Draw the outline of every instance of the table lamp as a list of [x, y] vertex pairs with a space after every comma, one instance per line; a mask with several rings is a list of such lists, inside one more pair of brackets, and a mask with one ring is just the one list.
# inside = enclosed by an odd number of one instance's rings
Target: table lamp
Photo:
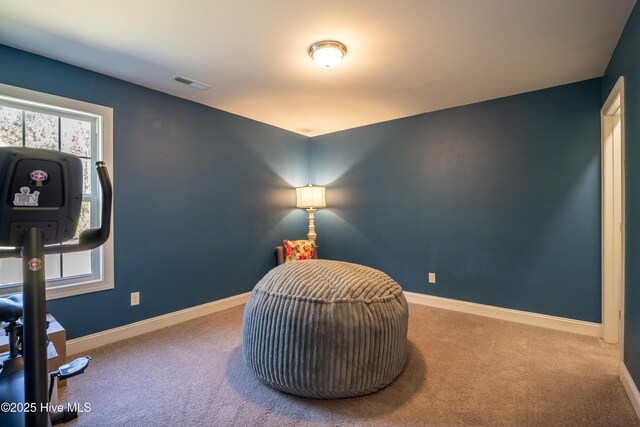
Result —
[[309, 231], [307, 236], [309, 240], [315, 241], [317, 236], [315, 229], [315, 213], [317, 209], [326, 207], [325, 194], [325, 187], [314, 186], [310, 183], [306, 186], [296, 188], [296, 192], [297, 200], [296, 207], [306, 209], [309, 219]]

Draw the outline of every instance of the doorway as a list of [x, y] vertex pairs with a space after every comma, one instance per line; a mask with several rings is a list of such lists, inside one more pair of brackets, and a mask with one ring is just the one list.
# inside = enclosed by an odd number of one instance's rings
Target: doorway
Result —
[[624, 132], [624, 78], [620, 77], [608, 97], [601, 110], [602, 144], [602, 172], [601, 176], [602, 186], [602, 309], [603, 339], [610, 343], [620, 343], [621, 353], [623, 345], [624, 313], [625, 225], [625, 213]]

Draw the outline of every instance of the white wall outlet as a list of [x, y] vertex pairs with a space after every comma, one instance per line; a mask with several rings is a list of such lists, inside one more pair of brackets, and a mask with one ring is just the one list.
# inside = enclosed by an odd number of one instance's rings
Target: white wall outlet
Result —
[[139, 305], [140, 303], [140, 292], [132, 292], [131, 295], [131, 306]]
[[432, 272], [429, 272], [428, 275], [428, 282], [431, 284], [435, 284], [436, 282], [436, 274]]

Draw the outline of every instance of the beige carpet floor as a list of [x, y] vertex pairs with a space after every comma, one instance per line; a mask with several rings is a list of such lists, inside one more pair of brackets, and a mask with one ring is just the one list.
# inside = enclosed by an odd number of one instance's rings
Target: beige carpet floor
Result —
[[409, 329], [410, 357], [405, 370], [398, 380], [376, 394], [350, 399], [323, 401], [299, 398], [273, 390], [257, 381], [244, 364], [241, 353], [242, 306], [91, 351], [93, 362], [85, 374], [71, 380], [60, 398], [74, 402], [90, 402], [92, 410], [67, 425], [92, 426], [460, 426], [640, 426], [634, 411], [618, 377], [617, 347], [593, 338], [411, 304]]

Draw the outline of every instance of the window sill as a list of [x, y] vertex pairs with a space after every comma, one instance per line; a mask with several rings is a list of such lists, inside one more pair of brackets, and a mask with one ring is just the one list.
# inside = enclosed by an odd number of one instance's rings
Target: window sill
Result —
[[[74, 283], [48, 287], [46, 291], [46, 300], [51, 300], [63, 298], [96, 292], [112, 289], [114, 289], [113, 281], [97, 280], [80, 283]], [[0, 292], [0, 297], [4, 297], [21, 293], [21, 284], [9, 290]]]
[[90, 293], [112, 289], [114, 288], [113, 282], [109, 282], [102, 280], [96, 281], [79, 284], [71, 284], [48, 288], [46, 292], [46, 299], [51, 300], [69, 297]]

